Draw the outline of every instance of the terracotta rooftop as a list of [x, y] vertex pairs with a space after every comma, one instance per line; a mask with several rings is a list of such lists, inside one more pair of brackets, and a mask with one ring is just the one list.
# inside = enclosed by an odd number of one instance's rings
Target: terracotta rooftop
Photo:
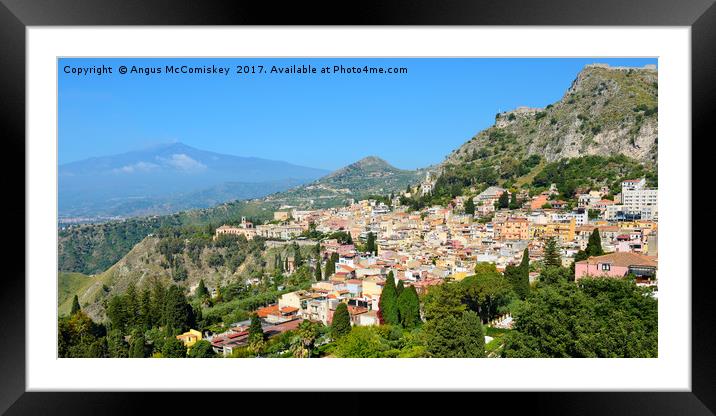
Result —
[[591, 257], [588, 259], [576, 263], [579, 264], [584, 264], [595, 265], [603, 263], [607, 263], [616, 266], [621, 267], [638, 266], [657, 267], [658, 262], [656, 257], [644, 255], [636, 253], [626, 252], [617, 252], [599, 256]]

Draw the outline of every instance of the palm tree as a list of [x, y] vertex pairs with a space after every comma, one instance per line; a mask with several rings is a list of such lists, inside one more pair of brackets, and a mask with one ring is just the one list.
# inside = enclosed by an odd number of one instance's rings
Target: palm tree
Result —
[[310, 358], [312, 349], [319, 334], [318, 325], [305, 319], [298, 327], [297, 335], [292, 342], [291, 349], [295, 358]]

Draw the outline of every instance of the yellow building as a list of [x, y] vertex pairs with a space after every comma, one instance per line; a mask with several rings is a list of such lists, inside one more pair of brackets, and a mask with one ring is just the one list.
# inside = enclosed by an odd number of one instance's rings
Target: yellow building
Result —
[[529, 233], [530, 224], [526, 218], [510, 217], [503, 222], [495, 224], [496, 238], [502, 240], [527, 240], [529, 237], [530, 231]]
[[290, 213], [287, 211], [277, 211], [273, 213], [274, 220], [279, 221], [286, 221], [290, 219]]
[[197, 342], [202, 339], [202, 335], [199, 331], [192, 329], [180, 335], [178, 335], [175, 337], [184, 343], [185, 347], [191, 347]]
[[362, 294], [365, 296], [375, 296], [379, 297], [382, 292], [383, 285], [376, 280], [370, 279], [365, 279], [362, 283]]
[[468, 276], [468, 273], [466, 272], [459, 272], [450, 276], [453, 280], [458, 281], [462, 281], [464, 278]]
[[575, 237], [576, 222], [574, 218], [573, 218], [568, 221], [562, 222], [554, 222], [542, 225], [534, 225], [530, 233], [530, 238], [540, 238], [547, 239], [551, 237], [556, 237], [561, 243], [573, 241]]

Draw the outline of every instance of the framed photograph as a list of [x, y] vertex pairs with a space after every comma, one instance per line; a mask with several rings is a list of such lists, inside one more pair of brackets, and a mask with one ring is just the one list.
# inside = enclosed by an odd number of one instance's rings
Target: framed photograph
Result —
[[[128, 392], [353, 392], [398, 391], [508, 392], [480, 402], [537, 392], [540, 407], [561, 413], [711, 414], [716, 406], [714, 364], [709, 347], [714, 341], [710, 278], [692, 278], [692, 196], [707, 194], [692, 187], [692, 139], [704, 134], [713, 94], [715, 8], [707, 1], [675, 6], [656, 2], [589, 4], [557, 2], [540, 6], [455, 4], [445, 8], [364, 5], [354, 16], [322, 16], [291, 8], [270, 15], [243, 4], [220, 10], [203, 5], [177, 6], [57, 2], [52, 5], [3, 1], [1, 71], [5, 135], [17, 162], [8, 164], [6, 178], [25, 172], [24, 188], [12, 180], [7, 204], [13, 213], [24, 207], [24, 262], [13, 262], [3, 292], [4, 327], [12, 340], [3, 347], [1, 407], [7, 414], [55, 413], [69, 407], [82, 414], [142, 410], [141, 400], [126, 405]], [[78, 403], [74, 392], [93, 392]]]

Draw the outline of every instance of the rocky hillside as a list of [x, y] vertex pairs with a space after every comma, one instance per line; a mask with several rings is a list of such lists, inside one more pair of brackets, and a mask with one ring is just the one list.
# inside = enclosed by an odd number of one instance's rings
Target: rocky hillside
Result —
[[[237, 241], [233, 239], [216, 242], [184, 236], [180, 238], [149, 236], [137, 244], [123, 257], [106, 271], [96, 275], [60, 272], [58, 277], [59, 293], [58, 304], [59, 314], [69, 313], [72, 297], [76, 294], [84, 311], [96, 320], [102, 320], [105, 315], [104, 302], [113, 294], [125, 292], [131, 283], [137, 288], [150, 287], [156, 281], [166, 284], [174, 283], [187, 288], [191, 294], [202, 278], [208, 287], [224, 286], [230, 283], [246, 282], [248, 278], [261, 276], [267, 271], [273, 270], [276, 255], [281, 255], [283, 259], [294, 253], [291, 245], [269, 248], [261, 241]], [[300, 249], [305, 258], [310, 258], [312, 247], [306, 246]]]
[[491, 157], [506, 160], [522, 160], [532, 155], [537, 155], [549, 162], [586, 155], [610, 156], [620, 154], [650, 165], [657, 161], [657, 120], [658, 74], [656, 68], [616, 68], [596, 64], [587, 66], [579, 73], [560, 101], [543, 108], [522, 108], [497, 114], [494, 126], [480, 132], [469, 141], [448, 156], [443, 164], [454, 164]]

